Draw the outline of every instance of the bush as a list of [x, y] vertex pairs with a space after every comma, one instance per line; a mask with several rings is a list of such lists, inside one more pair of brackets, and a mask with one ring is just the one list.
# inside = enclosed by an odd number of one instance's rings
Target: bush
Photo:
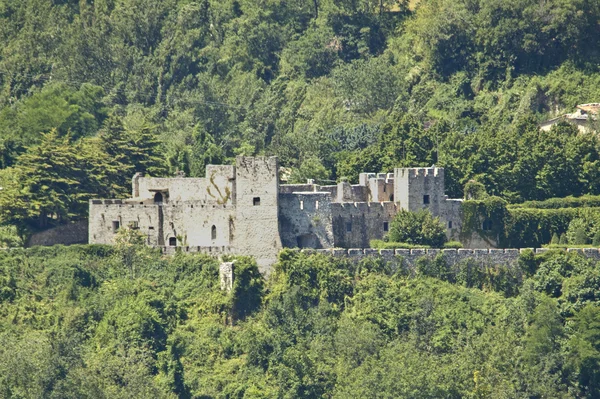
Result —
[[600, 247], [600, 231], [599, 231], [597, 232], [596, 232], [593, 238], [592, 243], [593, 247]]
[[488, 197], [488, 195], [484, 185], [482, 183], [472, 180], [471, 180], [464, 186], [464, 198], [468, 200], [483, 200]]
[[409, 244], [401, 242], [389, 242], [382, 240], [370, 240], [370, 247], [376, 249], [423, 249], [423, 248], [427, 249], [432, 247], [427, 245], [423, 245]]
[[560, 237], [559, 244], [562, 245], [568, 245], [568, 241], [567, 237], [565, 233], [562, 233]]
[[448, 241], [450, 242], [446, 242], [443, 246], [443, 248], [450, 249], [459, 249], [463, 248], [463, 246], [461, 242], [457, 241]]
[[389, 241], [420, 245], [427, 245], [438, 248], [441, 248], [447, 239], [445, 225], [440, 222], [439, 218], [434, 218], [429, 211], [423, 210], [416, 213], [401, 209], [390, 224]]
[[560, 243], [560, 239], [557, 233], [554, 233], [553, 235], [550, 243], [553, 245], [556, 245]]
[[568, 228], [567, 233], [567, 239], [569, 244], [582, 245], [588, 244], [590, 240], [588, 234], [589, 228], [589, 224], [582, 218], [576, 218], [571, 221]]
[[576, 197], [553, 198], [543, 201], [529, 201], [518, 204], [511, 204], [509, 208], [551, 209], [570, 208], [595, 207], [600, 207], [600, 196], [586, 195], [588, 196]]

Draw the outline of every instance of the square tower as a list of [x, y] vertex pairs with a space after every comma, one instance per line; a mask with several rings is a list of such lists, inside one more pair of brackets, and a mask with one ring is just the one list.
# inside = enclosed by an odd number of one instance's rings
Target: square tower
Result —
[[279, 165], [276, 157], [246, 157], [240, 156], [236, 158], [235, 179], [236, 183], [235, 194], [236, 217], [232, 231], [233, 237], [233, 245], [240, 254], [255, 256], [261, 272], [268, 272], [270, 266], [276, 261], [278, 252], [282, 247], [279, 231]]
[[419, 211], [423, 209], [428, 209], [435, 216], [442, 216], [444, 211], [445, 196], [444, 191], [444, 168], [430, 167], [432, 168], [396, 168], [394, 171], [394, 201], [398, 204], [400, 208], [413, 212]]

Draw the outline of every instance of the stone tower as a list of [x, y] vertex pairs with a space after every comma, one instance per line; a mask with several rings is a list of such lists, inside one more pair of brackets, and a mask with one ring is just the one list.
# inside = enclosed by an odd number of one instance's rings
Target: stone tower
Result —
[[444, 212], [444, 204], [445, 200], [444, 187], [444, 168], [430, 167], [432, 168], [396, 168], [394, 171], [394, 200], [402, 208], [413, 212], [417, 212], [423, 209], [428, 209], [435, 216], [442, 216]]
[[234, 246], [239, 253], [246, 254], [251, 254], [255, 256], [261, 272], [268, 272], [272, 264], [276, 261], [278, 252], [282, 247], [279, 229], [279, 165], [276, 157], [236, 157], [236, 194], [235, 198], [236, 216], [232, 231]]

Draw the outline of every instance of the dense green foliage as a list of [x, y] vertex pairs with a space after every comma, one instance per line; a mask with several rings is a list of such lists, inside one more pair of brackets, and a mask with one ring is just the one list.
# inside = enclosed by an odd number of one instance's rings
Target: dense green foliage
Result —
[[438, 217], [433, 217], [431, 213], [427, 210], [422, 210], [418, 212], [410, 212], [401, 208], [390, 223], [389, 232], [386, 238], [391, 242], [404, 243], [414, 245], [420, 245], [431, 246], [440, 249], [447, 240], [445, 227]]
[[[13, 218], [2, 216], [3, 223], [20, 223], [32, 229], [86, 214], [79, 204], [88, 196], [117, 195], [134, 170], [158, 174], [182, 171], [191, 176], [203, 175], [206, 163], [230, 162], [235, 155], [274, 154], [292, 171], [292, 182], [311, 177], [321, 180], [357, 179], [359, 171], [386, 172], [397, 166], [445, 166], [449, 196], [459, 197], [469, 179], [481, 182], [489, 193], [513, 202], [571, 195], [600, 194], [600, 147], [597, 136], [580, 134], [570, 125], [560, 125], [545, 133], [536, 128], [539, 121], [573, 109], [576, 104], [600, 100], [599, 45], [600, 4], [596, 1], [566, 0], [500, 2], [495, 0], [422, 0], [415, 2], [358, 0], [287, 1], [211, 0], [106, 0], [87, 1], [0, 0], [0, 167], [6, 171], [1, 179], [18, 182], [9, 198], [36, 204]], [[94, 151], [108, 156], [86, 161], [94, 171], [83, 175], [83, 185], [71, 184], [87, 166], [70, 154], [59, 167], [64, 177], [44, 176], [26, 166], [51, 131], [79, 156], [93, 157], [80, 149], [98, 136], [106, 139]], [[137, 158], [151, 148], [153, 165]], [[30, 183], [39, 177], [49, 181], [40, 188]], [[114, 177], [109, 166], [122, 172]], [[59, 201], [55, 209], [48, 209], [52, 201]]]
[[419, 260], [414, 270], [394, 269], [374, 258], [355, 264], [318, 255], [283, 251], [273, 274], [265, 283], [252, 262], [245, 258], [236, 259], [234, 290], [229, 294], [219, 289], [217, 261], [204, 256], [179, 253], [170, 259], [135, 243], [135, 237], [124, 237], [116, 247], [94, 246], [55, 247], [0, 252], [0, 396], [24, 398], [363, 398], [367, 397], [474, 398], [518, 397], [593, 398], [600, 394], [600, 342], [598, 332], [600, 290], [597, 264], [574, 253], [553, 252], [538, 256], [526, 252], [514, 267], [483, 265], [470, 260], [450, 268], [442, 257]]

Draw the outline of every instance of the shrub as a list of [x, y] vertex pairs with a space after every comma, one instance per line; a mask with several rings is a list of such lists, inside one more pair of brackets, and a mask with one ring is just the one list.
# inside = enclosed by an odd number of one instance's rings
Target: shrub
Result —
[[569, 244], [584, 245], [589, 243], [589, 239], [588, 235], [589, 227], [588, 222], [582, 218], [574, 218], [569, 224], [567, 232], [567, 239]]
[[568, 240], [566, 234], [564, 233], [562, 233], [560, 237], [559, 244], [562, 245], [566, 245], [568, 244]]
[[445, 225], [440, 222], [439, 218], [434, 218], [429, 211], [424, 210], [414, 213], [401, 209], [390, 224], [389, 241], [421, 245], [428, 245], [439, 248], [447, 241]]
[[594, 236], [592, 242], [593, 247], [600, 247], [600, 231], [599, 231], [594, 234]]
[[427, 245], [408, 244], [401, 242], [390, 242], [382, 240], [370, 240], [370, 247], [376, 249], [422, 249], [424, 248], [427, 249], [431, 247]]
[[443, 248], [450, 249], [459, 249], [463, 248], [463, 246], [461, 242], [457, 241], [448, 241], [450, 242], [446, 242], [443, 246]]
[[550, 243], [554, 245], [556, 245], [560, 243], [560, 239], [557, 233], [554, 233], [553, 235]]
[[484, 185], [482, 183], [472, 180], [471, 180], [464, 186], [464, 198], [468, 200], [483, 200], [488, 197], [488, 195]]

